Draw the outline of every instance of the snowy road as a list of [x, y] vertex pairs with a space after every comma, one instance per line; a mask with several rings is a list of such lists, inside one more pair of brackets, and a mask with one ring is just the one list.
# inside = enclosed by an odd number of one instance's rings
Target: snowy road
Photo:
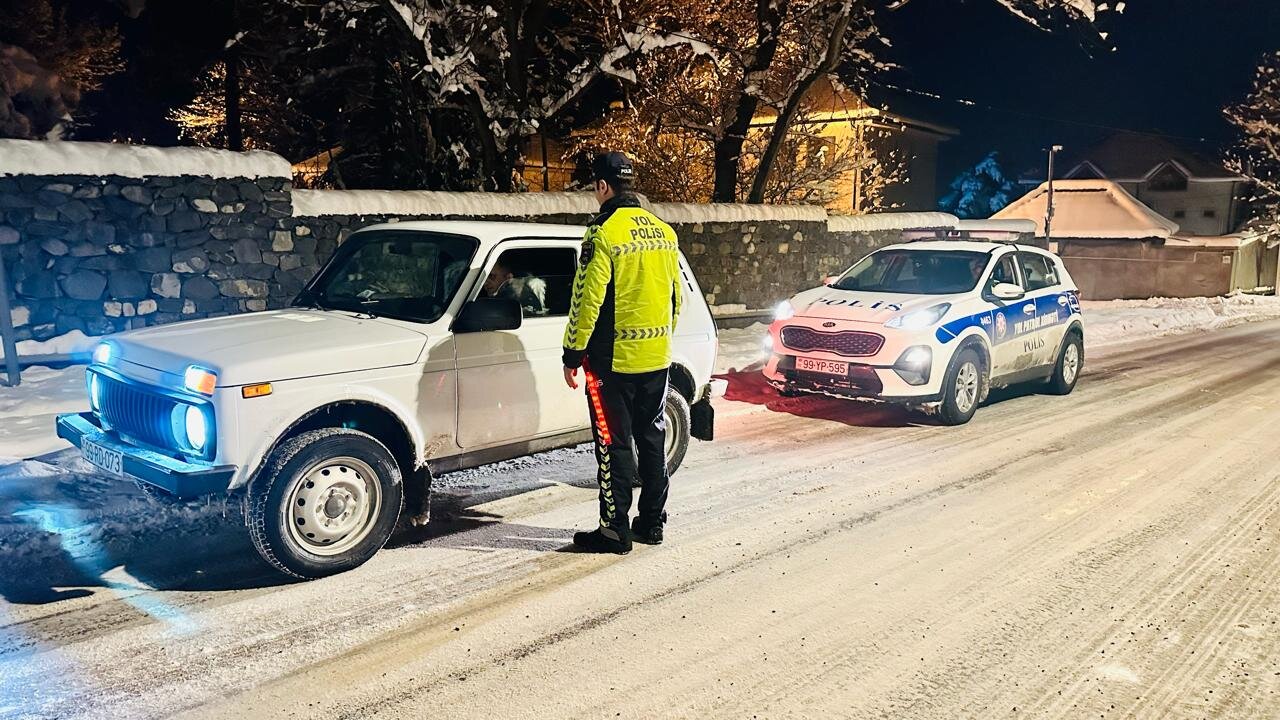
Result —
[[1076, 394], [1064, 399], [1006, 392], [962, 428], [936, 427], [897, 410], [820, 398], [778, 399], [752, 375], [735, 375], [719, 413], [718, 442], [695, 445], [674, 483], [668, 544], [619, 558], [560, 553], [575, 527], [588, 527], [595, 506], [589, 457], [564, 451], [522, 465], [445, 478], [434, 528], [404, 536], [358, 571], [312, 583], [284, 584], [251, 555], [231, 512], [194, 512], [181, 534], [78, 537], [67, 519], [31, 513], [32, 522], [62, 547], [61, 559], [5, 571], [0, 589], [0, 717], [157, 717], [188, 711], [193, 717], [484, 718], [619, 717], [1278, 717], [1280, 711], [1280, 484], [1280, 321], [1108, 348], [1092, 357]]

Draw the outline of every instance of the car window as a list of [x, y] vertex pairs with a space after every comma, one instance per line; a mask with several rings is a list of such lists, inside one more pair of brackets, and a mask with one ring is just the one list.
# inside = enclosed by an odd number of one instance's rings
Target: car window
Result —
[[990, 258], [987, 253], [952, 250], [922, 250], [893, 249], [878, 251], [866, 256], [842, 276], [833, 286], [845, 290], [875, 292], [921, 294], [950, 294], [970, 291], [976, 286]]
[[480, 295], [492, 297], [507, 297], [520, 302], [525, 318], [567, 316], [571, 300], [572, 287], [577, 264], [575, 250], [570, 247], [548, 248], [520, 248], [505, 250], [500, 253], [484, 279]]
[[987, 287], [988, 290], [992, 289], [997, 284], [1006, 283], [1016, 285], [1021, 285], [1017, 275], [1015, 256], [1012, 254], [1005, 254], [997, 263], [993, 271]]
[[1025, 288], [1028, 292], [1053, 286], [1059, 284], [1057, 274], [1052, 264], [1044, 256], [1028, 253], [1020, 253], [1020, 262], [1026, 283]]
[[370, 231], [353, 236], [295, 301], [294, 305], [322, 307], [433, 323], [439, 318], [458, 289], [470, 260], [478, 244], [474, 239], [460, 236], [414, 231]]

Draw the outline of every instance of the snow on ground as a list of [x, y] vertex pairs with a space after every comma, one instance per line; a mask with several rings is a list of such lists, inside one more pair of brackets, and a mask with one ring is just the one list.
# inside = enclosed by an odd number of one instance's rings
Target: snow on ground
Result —
[[[109, 569], [111, 557], [127, 550], [162, 541], [178, 528], [187, 540], [200, 541], [240, 535], [238, 503], [216, 496], [183, 502], [153, 498], [129, 481], [101, 477], [54, 433], [54, 415], [86, 409], [82, 365], [64, 369], [28, 368], [18, 388], [0, 387], [0, 569], [14, 561], [29, 567], [32, 562], [69, 563], [79, 572], [97, 574]], [[1090, 347], [1280, 317], [1280, 298], [1240, 295], [1223, 298], [1164, 299], [1084, 303]], [[554, 451], [439, 477], [435, 487], [445, 495], [492, 493], [514, 483], [543, 484], [560, 481], [562, 476], [589, 477], [593, 464], [588, 446]], [[748, 328], [721, 330], [717, 374], [758, 370], [763, 361], [762, 340], [768, 325], [758, 323]]]
[[1217, 329], [1248, 322], [1280, 318], [1280, 297], [1237, 294], [1225, 297], [1197, 298], [1156, 298], [1143, 300], [1087, 301], [1082, 303], [1085, 318], [1087, 343], [1093, 347], [1165, 335]]
[[88, 409], [84, 385], [84, 366], [74, 366], [57, 370], [38, 366], [25, 369], [22, 373], [22, 382], [15, 388], [0, 386], [0, 469], [21, 459], [33, 457], [68, 447], [66, 442], [57, 437], [54, 428], [54, 418], [59, 413], [84, 411]]
[[[100, 338], [87, 336], [79, 330], [74, 330], [67, 333], [44, 341], [32, 340], [26, 340], [16, 343], [18, 357], [27, 357], [39, 355], [62, 355], [81, 356], [86, 360], [93, 347], [99, 342]], [[0, 347], [0, 360], [4, 357], [3, 347]]]

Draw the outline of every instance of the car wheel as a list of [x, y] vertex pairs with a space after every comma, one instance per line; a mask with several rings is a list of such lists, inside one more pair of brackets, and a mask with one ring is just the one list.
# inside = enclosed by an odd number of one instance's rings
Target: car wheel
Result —
[[246, 499], [246, 515], [253, 543], [262, 557], [282, 572], [301, 578], [318, 578], [350, 570], [366, 562], [384, 546], [394, 529], [403, 504], [403, 483], [398, 465], [386, 447], [370, 435], [351, 429], [329, 428], [305, 432], [285, 442], [273, 452], [261, 474], [251, 482]]
[[1066, 395], [1072, 392], [1083, 368], [1084, 354], [1082, 338], [1079, 333], [1074, 331], [1068, 334], [1060, 351], [1051, 376], [1045, 385], [1049, 393], [1059, 395]]
[[948, 425], [959, 425], [969, 422], [981, 401], [983, 383], [981, 362], [976, 352], [970, 348], [959, 352], [948, 369], [942, 388], [943, 394], [939, 414], [943, 422]]
[[668, 387], [664, 408], [664, 415], [666, 427], [665, 456], [668, 476], [674, 475], [685, 457], [691, 439], [691, 424], [690, 407], [685, 397], [676, 388]]

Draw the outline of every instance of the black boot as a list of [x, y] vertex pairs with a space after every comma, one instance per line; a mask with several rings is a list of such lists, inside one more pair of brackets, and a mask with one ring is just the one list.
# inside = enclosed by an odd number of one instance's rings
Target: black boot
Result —
[[665, 512], [660, 515], [656, 522], [646, 521], [639, 517], [635, 518], [632, 523], [632, 536], [636, 542], [652, 545], [660, 545], [663, 541], [663, 529], [667, 517]]
[[588, 532], [576, 532], [573, 538], [573, 543], [580, 551], [588, 553], [610, 553], [622, 555], [629, 553], [632, 549], [632, 539], [624, 533], [622, 539], [614, 539], [604, 534], [600, 529]]

